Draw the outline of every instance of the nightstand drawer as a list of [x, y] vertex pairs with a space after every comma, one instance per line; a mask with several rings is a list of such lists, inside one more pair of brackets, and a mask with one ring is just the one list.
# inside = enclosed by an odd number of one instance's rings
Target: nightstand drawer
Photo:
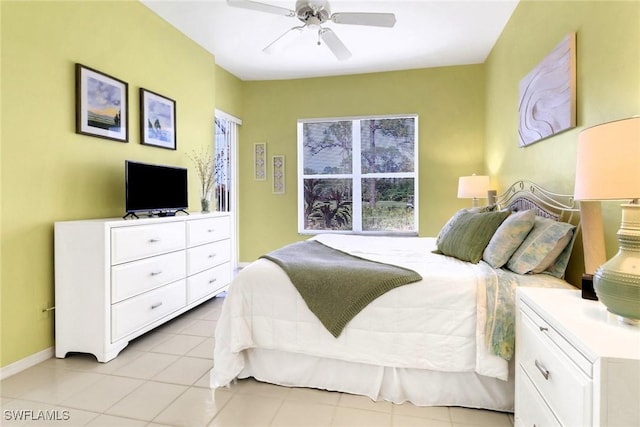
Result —
[[224, 216], [191, 221], [187, 223], [187, 243], [189, 247], [230, 238], [230, 220], [228, 216]]
[[556, 416], [563, 425], [574, 426], [591, 425], [590, 408], [592, 404], [592, 388], [591, 379], [573, 362], [566, 355], [550, 337], [549, 332], [554, 333], [553, 328], [539, 319], [533, 320], [526, 313], [522, 311], [520, 336], [518, 338], [519, 351], [518, 368], [523, 370]]
[[516, 392], [516, 396], [517, 406], [520, 410], [515, 413], [515, 427], [528, 427], [532, 426], [559, 427], [561, 426], [547, 405], [537, 391], [524, 371], [521, 366], [517, 366], [520, 381], [518, 381]]
[[186, 306], [186, 280], [181, 280], [176, 282], [123, 301], [112, 306], [111, 310], [112, 322], [112, 343], [143, 327], [156, 321], [185, 306]]
[[186, 270], [185, 251], [178, 251], [166, 254], [114, 266], [111, 269], [111, 303], [116, 303], [125, 299], [145, 292], [180, 279], [186, 276]]
[[188, 249], [187, 260], [187, 274], [191, 275], [196, 273], [230, 261], [230, 240], [224, 240]]
[[183, 222], [177, 222], [175, 223], [167, 223], [137, 226], [113, 228], [111, 232], [112, 245], [111, 246], [111, 264], [114, 265], [181, 249], [185, 249], [185, 226]]
[[544, 332], [544, 336], [550, 340], [562, 350], [572, 362], [576, 364], [589, 378], [593, 377], [593, 363], [588, 359], [570, 343], [557, 330], [552, 327], [540, 316], [532, 309], [524, 303], [521, 307], [522, 312], [535, 324], [540, 332]]

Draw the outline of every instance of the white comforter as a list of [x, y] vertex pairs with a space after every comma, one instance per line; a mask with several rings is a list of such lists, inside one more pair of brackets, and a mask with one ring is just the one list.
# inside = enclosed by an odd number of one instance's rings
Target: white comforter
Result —
[[[396, 288], [373, 301], [349, 323], [338, 338], [334, 338], [307, 307], [284, 271], [271, 261], [260, 259], [242, 270], [230, 286], [215, 333], [214, 367], [211, 373], [211, 387], [227, 386], [244, 368], [243, 350], [253, 348], [277, 350], [387, 367], [424, 369], [445, 372], [475, 372], [481, 375], [507, 380], [509, 363], [487, 351], [484, 337], [486, 310], [485, 285], [494, 272], [483, 261], [476, 265], [433, 253], [435, 238], [418, 238], [370, 237], [346, 235], [322, 235], [315, 238], [324, 244], [361, 257], [413, 269], [423, 277], [422, 281]], [[560, 281], [547, 275], [539, 280]]]

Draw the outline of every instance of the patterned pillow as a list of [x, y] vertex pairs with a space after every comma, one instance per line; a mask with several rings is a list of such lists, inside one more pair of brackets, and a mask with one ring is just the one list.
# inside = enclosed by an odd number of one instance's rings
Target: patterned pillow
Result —
[[554, 264], [558, 257], [561, 255], [572, 239], [575, 226], [570, 224], [540, 217], [536, 217], [534, 226], [526, 238], [507, 263], [508, 269], [519, 274], [534, 273], [541, 273]]
[[454, 257], [466, 261], [477, 263], [481, 260], [483, 252], [496, 230], [510, 213], [507, 211], [497, 211], [495, 212], [460, 212], [455, 215], [446, 233], [441, 236], [437, 243], [438, 253]]
[[533, 209], [512, 213], [498, 228], [491, 239], [483, 254], [483, 260], [495, 268], [500, 268], [505, 265], [514, 253], [523, 242], [533, 227], [535, 222], [535, 213]]
[[[575, 240], [572, 235], [570, 242], [564, 249], [556, 259], [543, 273], [549, 274], [558, 278], [564, 278], [566, 269], [571, 256], [572, 251]], [[572, 234], [576, 233], [574, 231]]]

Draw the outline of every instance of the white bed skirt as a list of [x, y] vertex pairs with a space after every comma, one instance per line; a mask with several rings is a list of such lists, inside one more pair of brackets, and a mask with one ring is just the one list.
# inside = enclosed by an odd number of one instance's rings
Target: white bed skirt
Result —
[[508, 381], [482, 376], [474, 372], [460, 373], [455, 372], [451, 373], [427, 370], [375, 366], [266, 349], [248, 349], [243, 352], [245, 361], [245, 366], [237, 377], [242, 379], [252, 377], [260, 381], [291, 387], [307, 387], [367, 396], [375, 401], [383, 400], [398, 404], [410, 402], [418, 406], [457, 406], [487, 409], [506, 412], [513, 412], [514, 400], [513, 363], [509, 364], [510, 375]]

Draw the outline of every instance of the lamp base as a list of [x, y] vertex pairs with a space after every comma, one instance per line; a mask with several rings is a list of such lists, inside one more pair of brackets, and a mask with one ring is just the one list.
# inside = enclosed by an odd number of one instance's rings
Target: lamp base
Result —
[[622, 219], [621, 226], [617, 234], [620, 247], [616, 255], [597, 269], [594, 275], [594, 288], [599, 299], [607, 308], [610, 312], [627, 319], [629, 323], [640, 323], [640, 204], [622, 204]]
[[640, 320], [636, 319], [632, 319], [621, 316], [611, 312], [607, 310], [607, 321], [612, 324], [620, 324], [640, 328]]
[[640, 319], [630, 319], [620, 316], [620, 321], [625, 324], [636, 327], [640, 328]]

